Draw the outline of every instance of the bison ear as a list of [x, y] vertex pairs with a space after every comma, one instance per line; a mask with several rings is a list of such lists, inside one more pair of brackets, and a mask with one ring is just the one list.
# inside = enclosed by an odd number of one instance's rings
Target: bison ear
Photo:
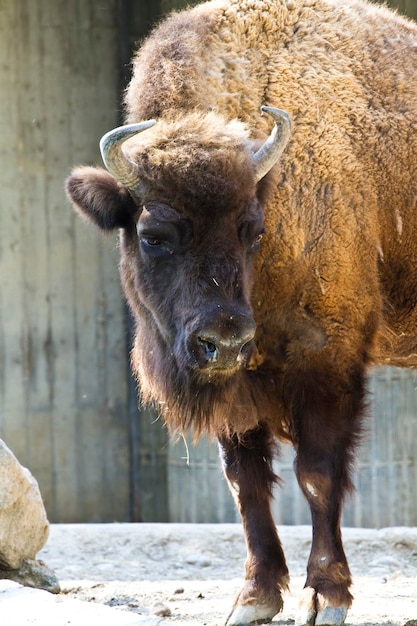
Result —
[[128, 190], [124, 187], [109, 173], [101, 168], [84, 166], [74, 169], [71, 175], [66, 180], [65, 187], [67, 195], [73, 204], [76, 211], [102, 230], [109, 230], [127, 227], [138, 219], [139, 210]]

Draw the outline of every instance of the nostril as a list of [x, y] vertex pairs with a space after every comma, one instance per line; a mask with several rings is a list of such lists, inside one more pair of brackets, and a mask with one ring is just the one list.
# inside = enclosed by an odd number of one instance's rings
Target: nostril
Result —
[[240, 351], [238, 357], [239, 362], [243, 363], [247, 361], [250, 357], [250, 356], [253, 351], [255, 345], [254, 341], [252, 336], [252, 338], [245, 342], [240, 349]]
[[217, 361], [218, 357], [218, 352], [217, 348], [215, 344], [209, 340], [205, 339], [201, 337], [198, 337], [198, 344], [203, 348], [207, 361], [213, 362]]

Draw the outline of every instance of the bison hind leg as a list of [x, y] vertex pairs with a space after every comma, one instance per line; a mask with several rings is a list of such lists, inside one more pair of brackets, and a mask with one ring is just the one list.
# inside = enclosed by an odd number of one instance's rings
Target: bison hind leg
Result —
[[351, 603], [343, 604], [337, 607], [329, 604], [323, 596], [310, 587], [306, 587], [300, 597], [298, 613], [296, 617], [295, 626], [342, 626], [345, 622], [346, 616]]

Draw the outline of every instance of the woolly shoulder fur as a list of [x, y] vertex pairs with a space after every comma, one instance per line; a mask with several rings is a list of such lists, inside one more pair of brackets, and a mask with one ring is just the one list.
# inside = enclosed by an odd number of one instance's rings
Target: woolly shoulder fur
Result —
[[[415, 237], [417, 226], [415, 205], [417, 196], [417, 25], [387, 9], [359, 0], [216, 0], [174, 15], [158, 27], [134, 58], [132, 79], [126, 93], [126, 120], [132, 122], [152, 117], [176, 121], [191, 111], [216, 112], [230, 120], [240, 119], [250, 128], [250, 137], [264, 139], [270, 129], [270, 121], [259, 113], [262, 103], [286, 109], [293, 119], [293, 131], [289, 146], [275, 172], [275, 182], [265, 206], [267, 234], [257, 266], [264, 269], [253, 300], [259, 303], [258, 317], [264, 318], [264, 284], [276, 284], [281, 315], [294, 299], [307, 304], [315, 316], [324, 317], [329, 335], [361, 335], [344, 341], [352, 345], [362, 345], [366, 334], [370, 359], [417, 365], [406, 354], [417, 352], [417, 340], [413, 339], [416, 322], [417, 281], [413, 268], [417, 263]], [[379, 328], [379, 340], [369, 339]]]

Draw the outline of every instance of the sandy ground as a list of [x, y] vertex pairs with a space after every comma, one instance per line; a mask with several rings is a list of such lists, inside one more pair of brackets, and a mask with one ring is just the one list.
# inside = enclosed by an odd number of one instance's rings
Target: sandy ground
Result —
[[[95, 524], [91, 525], [52, 525], [48, 543], [38, 556], [54, 569], [61, 583], [61, 600], [74, 599], [102, 604], [120, 610], [135, 614], [145, 623], [164, 626], [169, 624], [219, 626], [223, 624], [241, 583], [245, 553], [241, 525]], [[417, 528], [390, 528], [380, 530], [358, 529], [343, 529], [344, 541], [353, 576], [355, 601], [346, 621], [348, 625], [378, 626], [417, 626]], [[310, 527], [279, 527], [291, 575], [291, 592], [286, 594], [284, 611], [272, 622], [283, 625], [294, 625], [298, 593], [303, 588], [305, 567], [310, 545]]]

